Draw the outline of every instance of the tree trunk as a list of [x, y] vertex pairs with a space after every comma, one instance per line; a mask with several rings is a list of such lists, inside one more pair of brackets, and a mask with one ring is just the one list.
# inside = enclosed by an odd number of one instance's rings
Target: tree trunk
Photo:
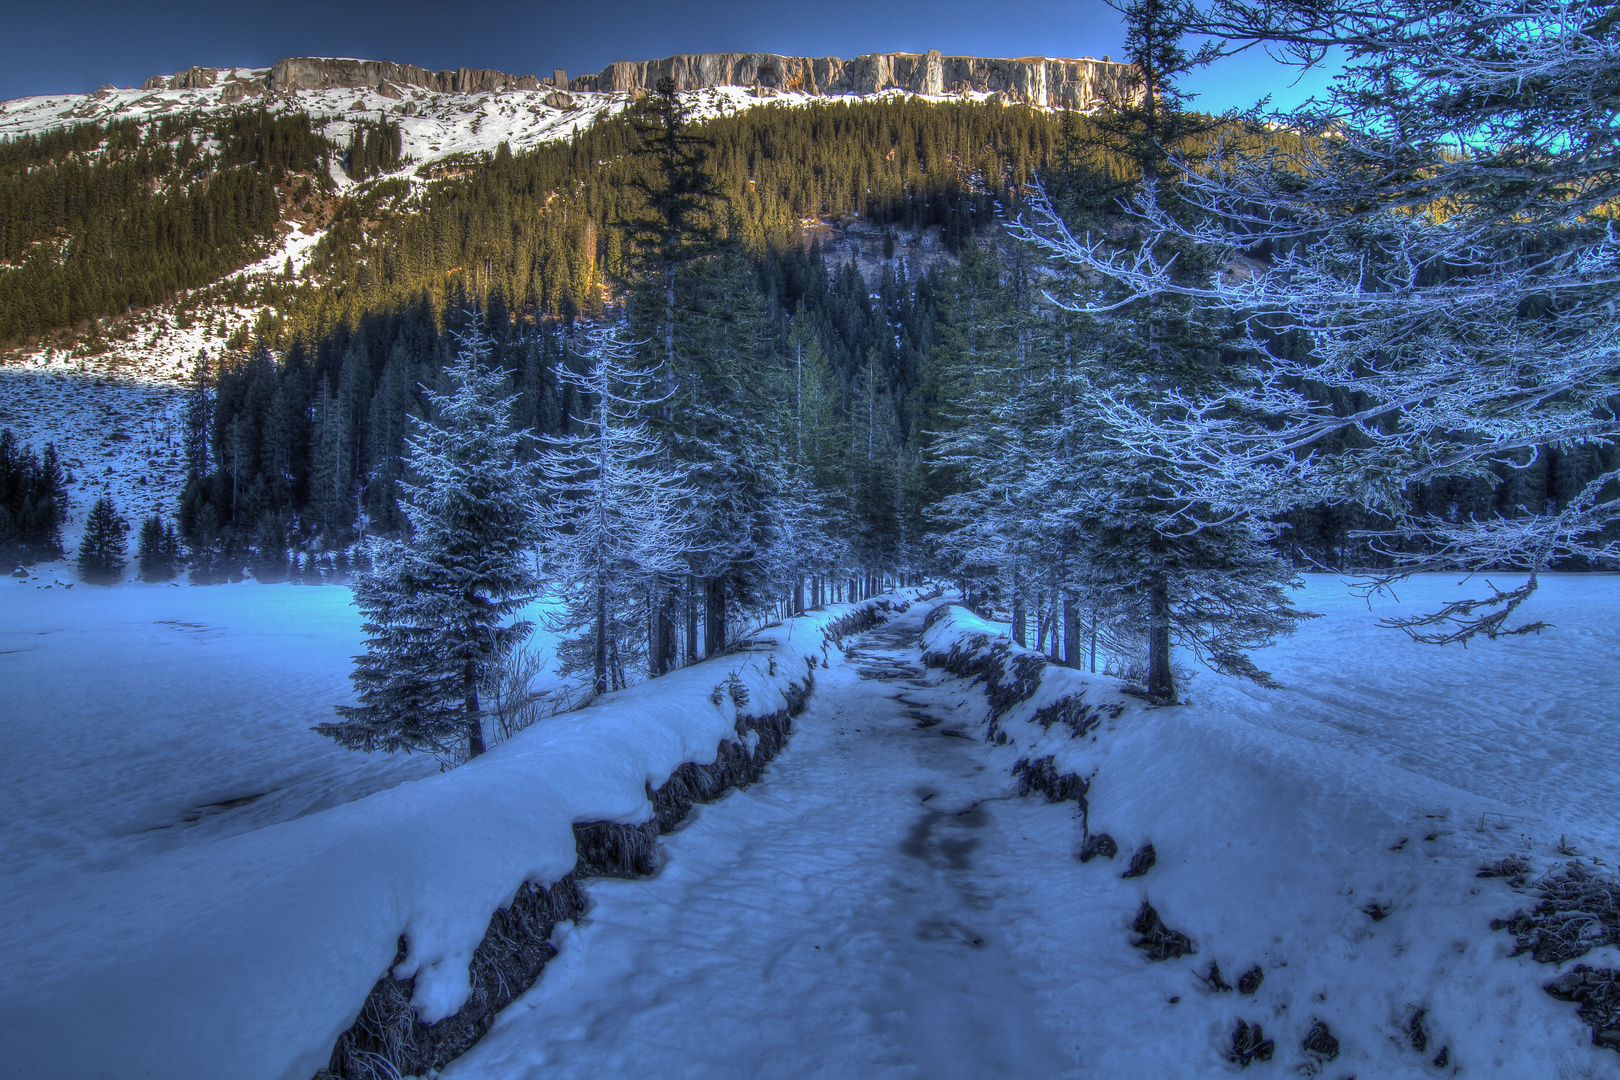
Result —
[[805, 613], [805, 578], [801, 575], [796, 577], [794, 586], [792, 614], [796, 616]]
[[725, 645], [726, 620], [725, 603], [725, 583], [723, 577], [714, 577], [707, 580], [705, 592], [705, 657], [715, 656]]
[[1170, 665], [1171, 642], [1170, 625], [1170, 594], [1168, 581], [1162, 577], [1154, 581], [1150, 591], [1149, 659], [1147, 682], [1148, 698], [1157, 704], [1171, 705], [1177, 702], [1176, 687]]
[[1021, 585], [1015, 578], [1012, 615], [1014, 639], [1020, 647], [1027, 647], [1028, 643], [1027, 624], [1027, 608]]
[[1054, 590], [1051, 599], [1049, 619], [1051, 625], [1050, 656], [1053, 661], [1061, 664], [1062, 660], [1061, 648], [1064, 629], [1062, 614], [1062, 603], [1058, 590]]
[[597, 589], [594, 620], [593, 691], [597, 696], [607, 693], [607, 646], [606, 587], [599, 585]]
[[1064, 654], [1064, 666], [1077, 670], [1081, 669], [1083, 651], [1082, 647], [1079, 618], [1073, 596], [1065, 590], [1063, 597]]
[[476, 664], [469, 659], [464, 666], [464, 705], [466, 721], [469, 760], [481, 755], [486, 749], [481, 728], [481, 716], [476, 684]]
[[699, 657], [697, 603], [695, 577], [688, 573], [685, 583], [685, 632], [686, 660], [688, 664], [695, 663]]
[[676, 666], [677, 654], [677, 642], [675, 618], [678, 599], [675, 584], [666, 580], [663, 575], [655, 575], [656, 632], [652, 647], [652, 673], [655, 677], [666, 674]]

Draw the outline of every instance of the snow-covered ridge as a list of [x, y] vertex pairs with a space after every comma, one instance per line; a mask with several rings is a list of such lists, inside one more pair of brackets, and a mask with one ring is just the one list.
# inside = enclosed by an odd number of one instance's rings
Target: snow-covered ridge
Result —
[[[516, 152], [570, 136], [595, 122], [602, 115], [619, 111], [633, 99], [631, 94], [583, 94], [561, 97], [550, 90], [515, 90], [508, 92], [439, 92], [420, 87], [397, 88], [387, 83], [358, 88], [336, 87], [264, 93], [260, 81], [223, 79], [211, 85], [183, 85], [153, 89], [102, 89], [92, 94], [31, 97], [0, 103], [0, 138], [31, 134], [78, 123], [131, 119], [142, 121], [194, 112], [221, 112], [247, 107], [283, 112], [303, 111], [324, 122], [325, 135], [341, 144], [351, 134], [354, 122], [388, 117], [400, 123], [403, 153], [419, 164], [460, 153], [492, 151], [504, 141]], [[258, 87], [261, 93], [244, 94], [244, 86]]]
[[195, 111], [210, 112], [246, 107], [305, 112], [328, 121], [327, 136], [342, 141], [351, 132], [347, 122], [390, 116], [401, 124], [404, 153], [418, 164], [466, 152], [492, 151], [504, 141], [516, 152], [573, 135], [596, 120], [619, 111], [668, 75], [704, 119], [763, 104], [805, 104], [826, 99], [899, 95], [941, 100], [992, 99], [1050, 107], [1092, 108], [1125, 89], [1129, 66], [1104, 59], [944, 57], [934, 52], [870, 54], [850, 60], [728, 53], [679, 55], [658, 60], [615, 62], [602, 72], [569, 80], [560, 70], [545, 78], [480, 69], [433, 72], [410, 65], [355, 59], [288, 58], [269, 68], [190, 68], [177, 74], [148, 78], [140, 89], [105, 87], [92, 93], [28, 97], [0, 103], [0, 139], [79, 123], [152, 118]]
[[827, 609], [758, 632], [743, 649], [607, 697], [587, 709], [538, 724], [463, 769], [408, 783], [308, 817], [164, 854], [137, 866], [86, 877], [53, 903], [0, 899], [0, 949], [7, 957], [8, 977], [0, 991], [0, 1075], [21, 1077], [127, 1075], [305, 1080], [325, 1065], [335, 1041], [354, 1021], [374, 984], [393, 962], [401, 934], [410, 948], [396, 975], [415, 977], [415, 1010], [427, 1022], [456, 1013], [470, 992], [468, 965], [491, 920], [526, 881], [550, 886], [576, 868], [575, 822], [641, 824], [654, 816], [648, 792], [661, 788], [683, 763], [713, 763], [723, 743], [740, 743], [753, 754], [738, 719], [779, 713], [825, 658], [839, 623], [870, 608], [904, 605], [917, 591]]

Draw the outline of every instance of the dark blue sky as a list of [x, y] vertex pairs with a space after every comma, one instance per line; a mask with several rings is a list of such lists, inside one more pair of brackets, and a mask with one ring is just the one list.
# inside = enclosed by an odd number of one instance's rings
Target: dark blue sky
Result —
[[[613, 60], [654, 58], [681, 52], [753, 51], [850, 57], [874, 51], [925, 51], [984, 56], [1120, 56], [1122, 39], [1118, 15], [1099, 0], [866, 0], [654, 2], [650, 0], [504, 0], [367, 2], [143, 0], [7, 0], [0, 22], [0, 100], [35, 94], [91, 91], [104, 84], [137, 85], [146, 77], [192, 66], [266, 66], [285, 56], [316, 55], [396, 60], [434, 69], [465, 66], [543, 75], [560, 66], [572, 75], [599, 70]], [[1213, 110], [1248, 104], [1266, 92], [1295, 99], [1290, 73], [1260, 59], [1231, 62], [1194, 80], [1199, 106]]]

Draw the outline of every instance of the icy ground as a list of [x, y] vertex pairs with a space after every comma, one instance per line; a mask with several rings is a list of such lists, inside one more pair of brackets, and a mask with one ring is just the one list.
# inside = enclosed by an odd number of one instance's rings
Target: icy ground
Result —
[[0, 857], [12, 901], [35, 889], [46, 899], [70, 880], [135, 864], [160, 852], [208, 842], [304, 816], [440, 770], [430, 756], [358, 754], [308, 730], [333, 718], [333, 705], [352, 701], [352, 656], [362, 650], [360, 619], [348, 587], [244, 584], [201, 587], [129, 583], [111, 588], [80, 585], [70, 590], [0, 579], [0, 727], [7, 749], [0, 759]]
[[[1011, 749], [982, 745], [983, 696], [958, 681], [920, 668], [917, 640], [927, 605], [852, 643], [849, 661], [818, 673], [818, 692], [762, 784], [703, 808], [663, 843], [665, 867], [651, 882], [592, 881], [592, 908], [578, 927], [559, 929], [560, 956], [479, 1045], [444, 1072], [450, 1078], [629, 1077], [1192, 1077], [1238, 1071], [1226, 1058], [1237, 1020], [1262, 1024], [1277, 1053], [1261, 1072], [1322, 1077], [1616, 1077], [1620, 1064], [1542, 985], [1556, 972], [1520, 956], [1488, 924], [1526, 903], [1499, 881], [1474, 878], [1480, 864], [1514, 850], [1550, 866], [1560, 831], [1587, 836], [1612, 868], [1620, 778], [1614, 701], [1619, 592], [1614, 577], [1552, 578], [1534, 613], [1561, 624], [1557, 633], [1467, 650], [1423, 648], [1372, 625], [1378, 615], [1332, 578], [1316, 577], [1303, 604], [1330, 614], [1263, 658], [1292, 689], [1266, 694], [1204, 676], [1185, 710], [1132, 709], [1098, 735], [1091, 827], [1113, 833], [1124, 852], [1154, 842], [1159, 864], [1141, 879], [1121, 881], [1124, 859], [1079, 864], [1074, 807], [1011, 796]], [[1198, 955], [1156, 964], [1131, 947], [1133, 921], [1144, 899], [1199, 945]], [[1265, 973], [1258, 993], [1217, 992], [1199, 978], [1215, 960], [1230, 983], [1255, 964]], [[1343, 1043], [1330, 1063], [1304, 1054], [1301, 1041], [1318, 1019]], [[1414, 582], [1408, 606], [1455, 594], [1450, 580]], [[1586, 961], [1614, 967], [1617, 950], [1599, 950]]]

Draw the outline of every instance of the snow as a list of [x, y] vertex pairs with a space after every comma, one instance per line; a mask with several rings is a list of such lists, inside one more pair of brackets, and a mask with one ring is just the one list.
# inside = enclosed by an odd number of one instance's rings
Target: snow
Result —
[[[23, 583], [14, 594], [34, 601], [3, 608], [10, 648], [0, 654], [7, 686], [38, 686], [4, 719], [33, 752], [12, 756], [4, 820], [37, 819], [7, 843], [30, 863], [19, 885], [0, 897], [0, 949], [7, 957], [7, 978], [0, 988], [0, 1076], [309, 1077], [319, 1067], [406, 935], [411, 948], [398, 973], [416, 975], [415, 1005], [426, 1020], [452, 1013], [468, 993], [467, 964], [493, 913], [525, 881], [552, 882], [574, 867], [573, 821], [645, 821], [647, 785], [660, 786], [682, 761], [713, 762], [720, 740], [735, 737], [736, 706], [714, 687], [734, 671], [759, 714], [782, 708], [787, 679], [824, 655], [823, 626], [849, 607], [761, 631], [751, 651], [680, 671], [527, 729], [467, 767], [402, 783], [393, 763], [352, 762], [347, 780], [338, 762], [296, 741], [297, 730], [326, 715], [340, 670], [357, 643], [334, 600], [347, 590], [289, 586], [37, 590]], [[271, 805], [301, 815], [243, 831], [211, 824], [158, 841], [113, 836], [133, 826], [183, 823], [186, 808], [211, 795], [245, 796], [231, 760], [232, 744], [302, 790]], [[385, 789], [316, 811], [323, 770], [333, 784]], [[89, 683], [52, 697], [74, 673]], [[18, 647], [59, 633], [62, 645]]]
[[294, 276], [300, 275], [309, 264], [320, 241], [325, 237], [327, 229], [306, 232], [300, 228], [294, 228], [282, 236], [280, 245], [258, 261], [243, 268], [234, 275], [250, 279], [284, 276], [287, 262], [291, 261]]
[[[861, 679], [884, 659], [915, 664], [924, 606], [854, 644], [851, 662], [818, 675], [819, 692], [761, 785], [702, 808], [663, 844], [665, 868], [652, 882], [592, 882], [588, 916], [555, 936], [561, 954], [479, 1045], [444, 1071], [446, 1078], [854, 1076], [1206, 1076], [1238, 1071], [1225, 1057], [1237, 1019], [1260, 1024], [1278, 1046], [1272, 1067], [1295, 1075], [1405, 1077], [1445, 1075], [1608, 1077], [1615, 1066], [1569, 1007], [1540, 990], [1555, 972], [1509, 953], [1511, 941], [1488, 925], [1526, 902], [1502, 883], [1473, 876], [1480, 863], [1519, 849], [1550, 865], [1566, 807], [1610, 808], [1620, 773], [1600, 733], [1613, 708], [1590, 712], [1591, 739], [1532, 722], [1518, 730], [1518, 758], [1499, 766], [1482, 750], [1520, 714], [1578, 715], [1613, 693], [1610, 669], [1561, 654], [1612, 656], [1620, 591], [1609, 577], [1552, 578], [1534, 613], [1578, 630], [1579, 644], [1551, 635], [1444, 653], [1371, 626], [1376, 617], [1335, 578], [1312, 578], [1302, 604], [1329, 614], [1262, 658], [1288, 682], [1320, 676], [1328, 685], [1266, 693], [1203, 677], [1189, 708], [1151, 710], [1105, 678], [1049, 668], [1040, 694], [1002, 722], [1025, 745], [989, 746], [943, 733], [982, 734], [986, 711], [980, 690], [940, 673]], [[1079, 864], [1074, 807], [1014, 798], [1006, 769], [1019, 757], [1056, 750], [1091, 775], [1090, 825], [1119, 839], [1122, 857]], [[1075, 690], [1122, 711], [1090, 743], [1028, 723], [1036, 708]], [[1130, 945], [1132, 923], [1144, 899], [1198, 943], [1198, 955], [1154, 965]], [[1256, 995], [1214, 992], [1196, 977], [1217, 960], [1228, 984], [1256, 963], [1265, 973]], [[1302, 1053], [1302, 1037], [1319, 1018], [1341, 1039], [1341, 1056], [1325, 1067]], [[931, 631], [932, 645], [1006, 630], [960, 613]], [[1144, 842], [1155, 843], [1159, 862], [1143, 879], [1120, 880], [1126, 856]], [[1456, 593], [1451, 581], [1427, 578], [1402, 591], [1408, 607]], [[1445, 730], [1455, 746], [1416, 768], [1402, 753]], [[1382, 706], [1351, 741], [1341, 727], [1370, 701]], [[1421, 1007], [1429, 1045], [1413, 1050], [1408, 1025]], [[1559, 799], [1544, 798], [1553, 779], [1584, 785]], [[1373, 900], [1392, 907], [1378, 923], [1360, 909]], [[1569, 772], [1569, 759], [1599, 753], [1589, 771]], [[1587, 961], [1615, 964], [1614, 949]]]
[[229, 82], [223, 78], [215, 87], [181, 90], [111, 89], [91, 94], [21, 98], [0, 104], [0, 138], [37, 133], [68, 124], [126, 119], [148, 120], [195, 110], [224, 112], [264, 107], [273, 112], [302, 111], [325, 121], [325, 134], [342, 148], [358, 123], [386, 118], [400, 125], [404, 153], [416, 163], [398, 174], [409, 176], [417, 165], [461, 153], [491, 152], [504, 140], [515, 153], [552, 141], [567, 139], [596, 121], [602, 113], [610, 115], [625, 109], [633, 100], [630, 94], [571, 93], [575, 108], [559, 110], [544, 103], [551, 89], [471, 93], [439, 93], [416, 87], [402, 87], [403, 100], [385, 96], [373, 88], [306, 90], [269, 96], [251, 96], [231, 105], [220, 98]]
[[1436, 787], [1443, 799], [1452, 788], [1499, 804], [1494, 823], [1546, 840], [1563, 831], [1583, 846], [1620, 856], [1620, 740], [1615, 739], [1620, 697], [1620, 576], [1605, 574], [1548, 574], [1514, 623], [1544, 619], [1555, 627], [1542, 634], [1441, 648], [1413, 643], [1399, 632], [1377, 627], [1378, 618], [1435, 610], [1444, 601], [1491, 594], [1485, 580], [1505, 589], [1522, 584], [1523, 577], [1488, 574], [1465, 583], [1444, 575], [1425, 575], [1390, 597], [1359, 598], [1344, 579], [1312, 575], [1301, 605], [1327, 615], [1266, 652], [1259, 662], [1289, 688], [1279, 695], [1211, 675], [1202, 676], [1192, 693], [1200, 713], [1233, 712], [1250, 725], [1312, 744], [1309, 753], [1358, 755], [1408, 775], [1415, 788]]
[[0, 680], [8, 689], [0, 708], [9, 750], [0, 762], [0, 853], [14, 895], [56, 888], [66, 878], [130, 866], [159, 853], [288, 820], [439, 770], [431, 758], [353, 754], [308, 729], [333, 718], [333, 705], [350, 701], [351, 656], [362, 650], [360, 621], [347, 588], [285, 585], [191, 586], [128, 584], [116, 587], [40, 588], [36, 582], [0, 581]]
[[[551, 881], [574, 865], [570, 821], [645, 821], [645, 789], [734, 736], [734, 704], [712, 690], [735, 670], [758, 713], [780, 707], [784, 678], [826, 658], [809, 708], [761, 783], [700, 808], [660, 845], [661, 872], [650, 881], [590, 881], [588, 914], [556, 934], [561, 955], [447, 1076], [1221, 1076], [1236, 1021], [1258, 1022], [1277, 1045], [1275, 1067], [1295, 1075], [1429, 1077], [1443, 1045], [1451, 1068], [1475, 1075], [1610, 1077], [1615, 1065], [1568, 1006], [1541, 991], [1553, 975], [1488, 927], [1530, 900], [1475, 870], [1513, 851], [1549, 868], [1561, 838], [1614, 866], [1620, 762], [1612, 734], [1620, 584], [1613, 575], [1552, 576], [1526, 614], [1557, 624], [1545, 635], [1442, 651], [1373, 625], [1391, 601], [1361, 602], [1336, 578], [1312, 576], [1300, 605], [1327, 615], [1256, 658], [1287, 685], [1269, 692], [1201, 674], [1186, 707], [1152, 710], [1104, 677], [1047, 667], [1036, 695], [1001, 719], [1008, 745], [987, 744], [983, 689], [919, 662], [925, 604], [839, 650], [824, 650], [820, 628], [844, 608], [763, 630], [754, 649], [669, 675], [540, 724], [458, 771], [407, 778], [400, 770], [431, 764], [342, 754], [304, 732], [341, 696], [357, 632], [345, 589], [262, 585], [51, 590], [16, 582], [0, 611], [0, 670], [13, 746], [0, 777], [9, 888], [0, 900], [0, 948], [9, 959], [0, 994], [0, 1075], [264, 1076], [308, 1079], [406, 936], [422, 1016], [449, 1014], [467, 993], [466, 964], [492, 912], [524, 880]], [[1045, 753], [1090, 779], [1089, 827], [1119, 841], [1121, 857], [1079, 864], [1076, 807], [1015, 797], [1009, 766]], [[1129, 943], [1144, 900], [1197, 944], [1197, 955], [1153, 964]], [[1032, 722], [1035, 709], [1077, 692], [1114, 715], [1082, 738]], [[929, 629], [928, 646], [983, 647], [1006, 631], [958, 610]], [[1265, 977], [1256, 995], [1214, 992], [1198, 978], [1216, 960], [1228, 983], [1257, 963]], [[1324, 1070], [1300, 1049], [1313, 1021], [1330, 1024], [1343, 1053]], [[1427, 607], [1468, 587], [1428, 577], [1401, 591], [1405, 609]], [[1120, 879], [1129, 852], [1151, 842], [1158, 858], [1146, 877]], [[1429, 1045], [1413, 1050], [1408, 1026], [1421, 1008]], [[1615, 967], [1620, 949], [1584, 958]]]

